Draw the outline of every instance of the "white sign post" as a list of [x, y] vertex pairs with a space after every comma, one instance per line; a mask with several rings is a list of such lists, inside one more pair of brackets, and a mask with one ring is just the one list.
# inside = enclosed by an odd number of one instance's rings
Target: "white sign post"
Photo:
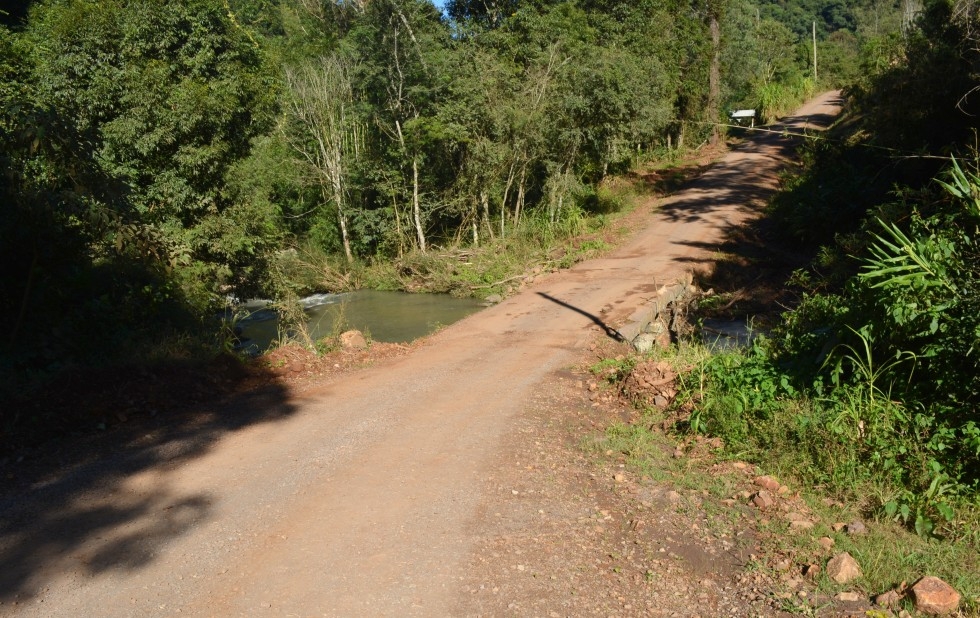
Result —
[[730, 113], [730, 117], [733, 122], [740, 125], [747, 119], [750, 123], [750, 127], [754, 127], [754, 120], [756, 116], [756, 110], [752, 109], [745, 109], [741, 110], [736, 110]]

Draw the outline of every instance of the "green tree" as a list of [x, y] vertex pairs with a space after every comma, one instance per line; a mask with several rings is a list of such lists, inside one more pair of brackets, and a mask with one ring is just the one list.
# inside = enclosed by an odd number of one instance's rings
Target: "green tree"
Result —
[[4, 269], [1, 286], [5, 298], [17, 299], [18, 315], [10, 340], [31, 350], [25, 358], [56, 358], [62, 361], [111, 351], [118, 355], [143, 337], [179, 322], [183, 328], [201, 320], [231, 292], [247, 293], [261, 285], [267, 256], [276, 249], [279, 233], [274, 211], [227, 190], [226, 177], [230, 169], [249, 155], [252, 139], [270, 128], [277, 87], [255, 38], [229, 16], [224, 2], [86, 1], [37, 3], [22, 33], [2, 32], [0, 51], [4, 85], [0, 89], [0, 163], [5, 206], [0, 213], [0, 250]]
[[392, 212], [400, 229], [401, 213], [406, 213], [412, 229], [414, 245], [423, 253], [427, 248], [431, 213], [437, 206], [433, 201], [433, 191], [442, 183], [438, 177], [447, 171], [445, 132], [439, 118], [438, 107], [450, 94], [449, 85], [454, 77], [454, 58], [450, 51], [450, 33], [432, 4], [423, 0], [381, 0], [370, 4], [346, 43], [359, 57], [359, 87], [371, 109], [375, 127], [380, 131], [374, 142], [384, 180], [380, 187], [392, 205]]

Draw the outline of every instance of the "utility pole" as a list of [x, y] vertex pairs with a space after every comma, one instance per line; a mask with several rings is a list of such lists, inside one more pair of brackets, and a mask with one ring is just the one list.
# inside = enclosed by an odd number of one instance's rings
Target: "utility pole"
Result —
[[816, 23], [814, 20], [812, 23], [812, 33], [813, 55], [813, 70], [814, 84], [816, 87], [817, 77], [817, 53], [816, 30]]

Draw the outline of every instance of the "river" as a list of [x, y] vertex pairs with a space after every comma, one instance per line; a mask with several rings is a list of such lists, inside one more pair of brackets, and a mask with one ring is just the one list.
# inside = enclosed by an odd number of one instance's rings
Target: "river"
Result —
[[[473, 313], [485, 305], [480, 301], [472, 298], [461, 299], [442, 294], [411, 294], [403, 292], [361, 290], [343, 294], [317, 294], [301, 300], [307, 316], [307, 325], [312, 339], [316, 340], [351, 329], [357, 329], [374, 341], [395, 343], [408, 342], [436, 331]], [[250, 354], [258, 354], [268, 349], [280, 340], [278, 313], [269, 308], [270, 300], [253, 300], [241, 306], [240, 313], [246, 314], [235, 322], [241, 329], [241, 349]]]

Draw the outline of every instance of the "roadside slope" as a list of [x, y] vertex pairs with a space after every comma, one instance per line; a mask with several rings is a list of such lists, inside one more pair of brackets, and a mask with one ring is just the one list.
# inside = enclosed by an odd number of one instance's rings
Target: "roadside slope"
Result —
[[[659, 203], [632, 238], [611, 255], [541, 279], [530, 288], [435, 335], [416, 352], [328, 383], [285, 403], [291, 412], [199, 444], [191, 434], [154, 447], [155, 461], [180, 461], [174, 465], [138, 465], [149, 454], [128, 452], [111, 456], [25, 497], [12, 497], [2, 503], [3, 533], [0, 543], [0, 614], [30, 616], [236, 616], [452, 616], [474, 552], [494, 516], [488, 484], [502, 464], [502, 448], [553, 373], [575, 361], [586, 345], [635, 313], [658, 287], [709, 261], [726, 231], [753, 215], [775, 187], [777, 172], [791, 154], [792, 142], [771, 133], [751, 139], [683, 191]], [[835, 111], [836, 93], [822, 96], [801, 110], [795, 126], [829, 121]], [[243, 409], [270, 404], [259, 399], [241, 404]]]

